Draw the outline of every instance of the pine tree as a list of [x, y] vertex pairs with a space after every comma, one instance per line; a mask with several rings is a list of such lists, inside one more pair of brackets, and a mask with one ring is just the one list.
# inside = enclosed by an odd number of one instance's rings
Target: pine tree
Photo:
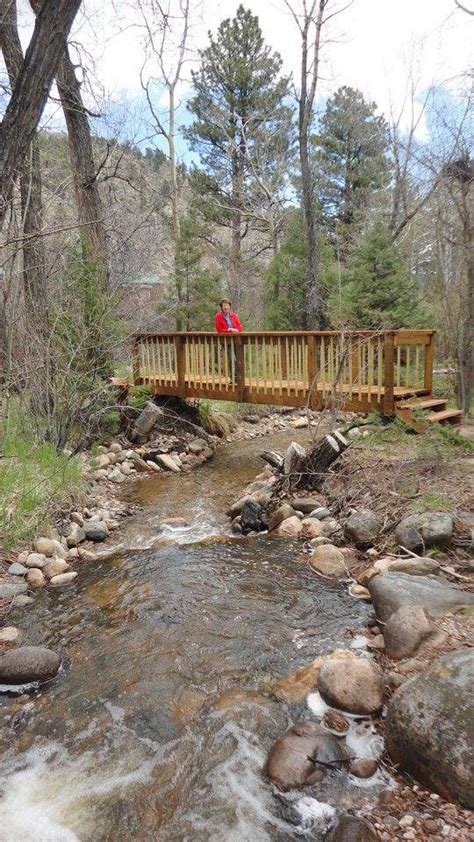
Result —
[[198, 153], [204, 170], [195, 180], [208, 201], [207, 214], [215, 223], [228, 227], [231, 232], [231, 241], [229, 265], [229, 284], [232, 297], [238, 307], [243, 278], [242, 265], [242, 242], [256, 218], [263, 216], [255, 207], [262, 202], [262, 196], [256, 188], [256, 174], [262, 171], [262, 163], [270, 138], [289, 130], [291, 113], [284, 99], [288, 92], [288, 80], [280, 76], [282, 61], [280, 56], [265, 44], [257, 17], [240, 5], [234, 18], [222, 21], [215, 37], [209, 32], [210, 45], [201, 52], [201, 67], [193, 75], [194, 95], [188, 107], [194, 119], [186, 134], [193, 150]]
[[315, 158], [318, 194], [326, 224], [333, 242], [337, 241], [339, 257], [344, 262], [366, 218], [367, 210], [374, 192], [388, 185], [390, 174], [390, 164], [387, 157], [388, 135], [388, 126], [384, 118], [376, 113], [377, 105], [373, 102], [366, 102], [360, 91], [345, 86], [340, 88], [328, 102], [321, 120], [319, 133], [315, 138], [316, 147]]
[[372, 227], [365, 235], [351, 257], [350, 263], [344, 277], [343, 296], [343, 319], [360, 328], [377, 328], [382, 326], [394, 328], [419, 326], [424, 322], [425, 316], [418, 300], [415, 279], [405, 268], [394, 244], [389, 229], [380, 223]]

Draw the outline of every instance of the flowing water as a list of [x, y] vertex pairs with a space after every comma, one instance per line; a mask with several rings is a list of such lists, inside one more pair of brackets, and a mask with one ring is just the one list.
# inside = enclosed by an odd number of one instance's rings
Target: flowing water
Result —
[[[147, 842], [151, 840], [238, 842], [320, 838], [335, 807], [357, 805], [368, 789], [338, 772], [315, 792], [278, 795], [260, 775], [266, 754], [274, 739], [298, 716], [312, 717], [318, 708], [317, 693], [298, 709], [274, 701], [264, 692], [270, 681], [347, 642], [344, 629], [363, 624], [368, 608], [347, 595], [347, 585], [329, 586], [298, 561], [296, 546], [267, 537], [240, 539], [230, 537], [224, 510], [259, 469], [257, 454], [265, 445], [262, 439], [222, 447], [212, 462], [185, 476], [155, 475], [128, 485], [128, 498], [145, 506], [123, 529], [127, 543], [140, 548], [112, 560], [82, 565], [76, 586], [38, 593], [29, 611], [11, 620], [20, 626], [28, 643], [41, 643], [63, 652], [66, 664], [58, 678], [31, 696], [2, 699], [0, 712], [2, 757], [0, 817], [0, 842]], [[167, 517], [186, 516], [191, 526], [160, 531], [174, 541], [146, 549]], [[367, 743], [366, 726], [355, 725], [354, 739]], [[285, 446], [290, 436], [272, 437], [271, 447]]]

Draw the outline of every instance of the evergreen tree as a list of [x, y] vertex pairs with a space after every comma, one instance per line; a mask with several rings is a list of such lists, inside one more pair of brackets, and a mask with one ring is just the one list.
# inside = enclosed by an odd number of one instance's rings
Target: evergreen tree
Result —
[[425, 316], [418, 300], [414, 276], [406, 270], [393, 242], [389, 229], [380, 223], [371, 228], [365, 235], [353, 253], [344, 280], [342, 299], [342, 319], [351, 322], [355, 327], [366, 328], [390, 327], [394, 328], [419, 326], [424, 322]]
[[390, 177], [390, 164], [387, 157], [388, 135], [388, 126], [384, 118], [376, 113], [376, 103], [366, 102], [360, 91], [343, 86], [328, 101], [321, 120], [319, 134], [315, 137], [316, 147], [315, 160], [318, 194], [325, 220], [333, 242], [337, 241], [339, 257], [345, 263], [351, 247], [366, 218], [366, 211], [373, 193], [388, 185]]
[[180, 234], [177, 245], [176, 260], [176, 275], [175, 280], [176, 290], [180, 290], [180, 295], [177, 315], [183, 330], [210, 330], [213, 326], [213, 320], [220, 294], [220, 287], [219, 276], [203, 266], [203, 259], [205, 251], [200, 228], [195, 216], [188, 215], [181, 221]]
[[264, 169], [267, 176], [266, 149], [271, 146], [269, 139], [289, 130], [291, 113], [284, 100], [288, 92], [288, 80], [280, 76], [282, 58], [265, 44], [257, 17], [240, 5], [234, 18], [225, 20], [220, 24], [216, 37], [209, 33], [210, 45], [201, 52], [201, 67], [193, 75], [194, 95], [188, 107], [194, 121], [186, 131], [192, 149], [199, 154], [204, 170], [195, 180], [208, 201], [207, 214], [215, 223], [231, 228], [231, 242], [229, 268], [229, 283], [232, 297], [238, 307], [242, 282], [242, 241], [256, 220], [262, 218], [261, 205], [263, 199], [260, 191], [256, 189], [256, 175]]
[[[280, 248], [268, 267], [266, 274], [265, 319], [267, 328], [277, 330], [285, 330], [304, 329], [307, 322], [306, 276], [307, 270], [307, 247], [302, 209], [298, 209], [289, 213], [284, 237]], [[335, 282], [336, 266], [329, 246], [320, 238], [318, 245], [318, 251], [320, 258], [320, 273], [322, 290], [326, 299]]]

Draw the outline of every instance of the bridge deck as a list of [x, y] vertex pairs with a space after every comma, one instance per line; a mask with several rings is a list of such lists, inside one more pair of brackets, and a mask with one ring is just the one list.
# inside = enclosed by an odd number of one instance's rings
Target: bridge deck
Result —
[[229, 336], [206, 333], [137, 334], [133, 339], [134, 383], [149, 385], [155, 394], [291, 406], [310, 406], [336, 405], [362, 412], [374, 410], [394, 415], [397, 402], [413, 396], [429, 395], [431, 391], [434, 331], [360, 331], [349, 333], [328, 331], [324, 332], [277, 332], [245, 333]]

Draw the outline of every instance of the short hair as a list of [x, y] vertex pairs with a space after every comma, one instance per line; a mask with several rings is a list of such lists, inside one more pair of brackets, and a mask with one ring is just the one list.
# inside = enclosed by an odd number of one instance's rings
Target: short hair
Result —
[[232, 303], [229, 298], [222, 298], [219, 303], [219, 305], [222, 309], [222, 305], [225, 303], [228, 303], [231, 307]]

